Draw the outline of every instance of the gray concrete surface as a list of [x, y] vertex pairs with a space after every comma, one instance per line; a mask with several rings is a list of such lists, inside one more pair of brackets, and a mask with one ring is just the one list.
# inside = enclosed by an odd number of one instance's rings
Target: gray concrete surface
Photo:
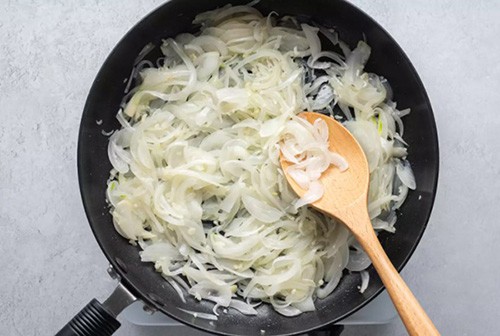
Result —
[[[96, 72], [115, 43], [135, 22], [162, 2], [158, 0], [63, 1], [3, 0], [0, 4], [0, 335], [52, 335], [93, 296], [103, 300], [116, 285], [105, 273], [107, 263], [93, 238], [84, 215], [78, 189], [75, 157], [78, 125], [85, 98]], [[352, 0], [387, 29], [406, 51], [421, 76], [433, 104], [439, 131], [441, 151], [441, 169], [438, 195], [429, 227], [419, 247], [403, 272], [405, 278], [444, 335], [497, 335], [500, 328], [499, 244], [500, 226], [498, 212], [500, 197], [500, 65], [499, 61], [500, 1], [440, 1]], [[405, 335], [404, 328], [399, 321], [383, 326], [349, 327], [343, 335]], [[117, 336], [166, 335], [165, 330], [139, 327], [124, 323]], [[189, 329], [183, 328], [170, 333], [174, 335], [195, 335]]]

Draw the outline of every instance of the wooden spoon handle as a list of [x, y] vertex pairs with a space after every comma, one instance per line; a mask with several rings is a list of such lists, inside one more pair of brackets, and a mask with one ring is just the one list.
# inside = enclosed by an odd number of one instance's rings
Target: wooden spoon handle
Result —
[[428, 336], [441, 335], [420, 304], [393, 265], [381, 245], [374, 231], [370, 229], [364, 232], [363, 237], [358, 237], [358, 240], [363, 247], [365, 251], [371, 259], [373, 264], [386, 288], [410, 336]]

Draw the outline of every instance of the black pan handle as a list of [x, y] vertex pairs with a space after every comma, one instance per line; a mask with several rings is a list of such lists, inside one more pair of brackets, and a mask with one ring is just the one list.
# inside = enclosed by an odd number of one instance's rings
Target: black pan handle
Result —
[[92, 300], [61, 329], [55, 336], [110, 336], [119, 328], [121, 324], [116, 318], [120, 312], [137, 299], [123, 284], [120, 283], [107, 300], [101, 303], [95, 299]]
[[95, 299], [93, 299], [58, 332], [55, 336], [111, 336], [121, 325], [119, 321], [110, 313], [106, 310], [100, 302]]

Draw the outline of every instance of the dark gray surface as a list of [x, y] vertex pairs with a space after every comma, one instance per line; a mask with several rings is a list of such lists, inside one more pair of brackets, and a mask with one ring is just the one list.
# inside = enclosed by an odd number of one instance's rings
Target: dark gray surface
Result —
[[[113, 290], [115, 283], [106, 274], [107, 263], [96, 244], [85, 219], [78, 190], [75, 159], [78, 123], [87, 92], [98, 69], [119, 38], [138, 20], [163, 1], [26, 1], [0, 1], [0, 116], [0, 231], [2, 235], [0, 246], [0, 324], [4, 335], [52, 335], [93, 296], [102, 300]], [[500, 230], [497, 210], [500, 199], [500, 116], [500, 75], [498, 33], [500, 29], [500, 3], [496, 1], [448, 1], [432, 2], [421, 0], [412, 2], [355, 0], [358, 5], [386, 28], [407, 53], [422, 78], [432, 102], [439, 131], [441, 154], [441, 173], [435, 208], [428, 228], [418, 248], [402, 274], [444, 335], [494, 335], [499, 328], [500, 294], [498, 265]], [[404, 335], [404, 329], [399, 320], [386, 326], [348, 327], [343, 335]], [[117, 336], [166, 335], [164, 330], [141, 328], [124, 323]], [[169, 334], [189, 335], [186, 328]]]

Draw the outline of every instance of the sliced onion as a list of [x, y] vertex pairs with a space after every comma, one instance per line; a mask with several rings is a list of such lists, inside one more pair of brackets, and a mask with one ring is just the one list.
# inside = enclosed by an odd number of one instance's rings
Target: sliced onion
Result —
[[285, 316], [290, 317], [296, 316], [301, 314], [302, 312], [301, 310], [292, 306], [287, 306], [285, 307], [275, 307], [275, 310], [280, 314]]
[[307, 298], [302, 301], [296, 302], [293, 303], [293, 307], [294, 306], [300, 310], [301, 312], [305, 312], [314, 311], [315, 309], [314, 303], [312, 297], [308, 296]]
[[321, 45], [320, 40], [317, 33], [318, 33], [319, 29], [315, 27], [312, 27], [306, 24], [302, 24], [301, 26], [304, 33], [309, 44], [312, 56], [313, 56], [317, 54], [321, 51]]
[[310, 185], [310, 179], [308, 174], [302, 170], [300, 169], [294, 169], [293, 167], [289, 167], [291, 168], [288, 168], [287, 172], [298, 185], [303, 189], [308, 189]]
[[416, 188], [416, 183], [414, 175], [410, 165], [408, 161], [404, 161], [402, 162], [400, 161], [396, 166], [396, 171], [397, 175], [403, 184], [407, 186], [409, 188], [413, 190], [417, 189]]
[[348, 169], [349, 165], [346, 159], [340, 155], [336, 153], [330, 153], [330, 163], [338, 167], [340, 171], [344, 171]]
[[248, 195], [244, 195], [242, 198], [242, 202], [247, 210], [252, 216], [265, 223], [271, 223], [276, 221], [280, 219], [283, 213], [277, 209], [268, 205], [268, 204]]
[[324, 188], [321, 182], [318, 181], [314, 181], [310, 183], [309, 188], [305, 194], [296, 202], [295, 207], [299, 208], [307, 204], [311, 204], [315, 202], [320, 199], [323, 196], [324, 192]]
[[229, 307], [233, 308], [245, 315], [255, 315], [259, 314], [257, 312], [252, 305], [246, 303], [242, 301], [233, 299], [230, 303]]
[[362, 293], [364, 293], [368, 286], [369, 282], [369, 273], [366, 271], [361, 271], [360, 274], [361, 280], [361, 284], [359, 292]]
[[178, 308], [180, 310], [195, 317], [195, 318], [199, 318], [208, 320], [217, 321], [218, 319], [218, 317], [216, 315], [208, 313], [199, 312]]
[[351, 271], [360, 271], [365, 270], [370, 264], [371, 266], [371, 261], [367, 254], [363, 251], [362, 250], [356, 251], [350, 250], [349, 253], [349, 260], [347, 265], [346, 268]]
[[179, 296], [182, 302], [186, 304], [186, 300], [183, 293], [182, 289], [176, 281], [167, 276], [164, 276], [164, 277], [170, 284], [174, 289]]

